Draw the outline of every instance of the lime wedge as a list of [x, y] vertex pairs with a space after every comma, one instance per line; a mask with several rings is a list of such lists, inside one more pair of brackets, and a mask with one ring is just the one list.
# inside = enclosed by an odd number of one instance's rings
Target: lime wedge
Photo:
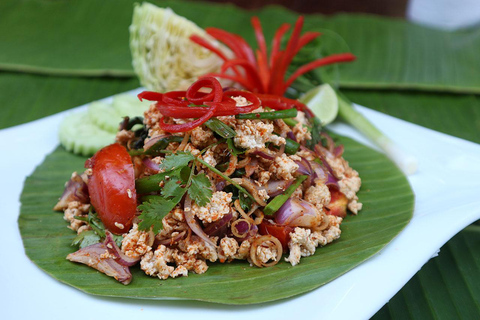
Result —
[[303, 95], [299, 100], [307, 105], [312, 111], [321, 121], [321, 125], [326, 125], [334, 121], [337, 116], [339, 107], [338, 104], [338, 99], [335, 90], [328, 84], [323, 84], [310, 90]]

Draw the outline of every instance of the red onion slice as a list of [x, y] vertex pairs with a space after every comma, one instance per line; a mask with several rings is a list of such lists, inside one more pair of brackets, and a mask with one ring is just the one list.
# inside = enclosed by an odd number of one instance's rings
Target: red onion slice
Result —
[[150, 158], [146, 157], [142, 159], [142, 164], [143, 162], [144, 166], [153, 171], [158, 172], [160, 170], [159, 165], [152, 161]]
[[157, 135], [148, 140], [144, 145], [144, 150], [148, 150], [151, 147], [157, 142], [162, 139], [169, 137], [171, 135]]
[[250, 223], [243, 219], [238, 222], [240, 223], [232, 224], [232, 233], [234, 237], [237, 241], [241, 242], [250, 238], [258, 234], [258, 228], [256, 224]]
[[225, 180], [222, 180], [215, 184], [216, 191], [222, 191], [227, 185], [227, 184]]
[[158, 247], [160, 245], [164, 245], [169, 246], [180, 241], [185, 236], [186, 232], [185, 230], [172, 237], [158, 240], [156, 240], [154, 244], [154, 247]]
[[255, 171], [259, 166], [257, 159], [253, 159], [245, 166], [246, 176], [249, 177], [250, 177]]
[[276, 223], [282, 225], [286, 225], [294, 227], [302, 227], [313, 228], [319, 225], [322, 221], [322, 217], [319, 213], [317, 209], [310, 203], [304, 200], [296, 198], [289, 198], [275, 214], [274, 218]]
[[74, 262], [85, 264], [111, 277], [113, 277], [120, 282], [125, 285], [129, 284], [131, 282], [132, 276], [128, 267], [117, 262], [116, 259], [112, 259], [109, 255], [110, 250], [108, 248], [104, 243], [98, 243], [80, 249], [77, 251], [68, 255], [67, 259]]
[[231, 220], [233, 217], [232, 213], [230, 213], [225, 215], [220, 219], [210, 224], [205, 228], [202, 230], [209, 236], [220, 236], [224, 234], [227, 230], [227, 225]]
[[205, 241], [206, 244], [214, 248], [216, 248], [216, 246], [213, 242], [203, 230], [200, 226], [193, 213], [191, 205], [192, 200], [191, 199], [188, 194], [187, 194], [185, 198], [184, 207], [184, 213], [186, 221], [188, 225], [192, 231], [194, 233], [198, 236]]
[[273, 155], [267, 152], [266, 149], [256, 149], [248, 153], [251, 154], [252, 154], [263, 158], [267, 160], [273, 160], [275, 159], [275, 155]]
[[344, 151], [344, 145], [340, 145], [336, 147], [335, 147], [333, 151], [333, 155], [338, 158], [342, 156]]
[[287, 134], [287, 138], [288, 138], [296, 142], [297, 142], [297, 140], [293, 132], [294, 131], [289, 131]]
[[74, 201], [78, 201], [86, 204], [90, 202], [89, 199], [88, 189], [87, 185], [80, 175], [74, 173], [71, 178], [67, 183], [63, 192], [57, 204], [55, 205], [54, 210], [63, 210], [67, 208], [69, 202]]
[[271, 180], [266, 184], [265, 189], [270, 197], [273, 197], [278, 195], [282, 193], [292, 184], [294, 180], [290, 180]]
[[302, 157], [301, 160], [298, 160], [294, 162], [300, 167], [297, 169], [297, 173], [304, 175], [310, 175], [314, 172], [313, 171], [309, 163], [306, 159]]
[[106, 231], [106, 236], [104, 244], [108, 249], [110, 253], [116, 257], [115, 261], [122, 265], [127, 267], [135, 265], [140, 259], [141, 258], [132, 258], [125, 255], [117, 245], [114, 240], [112, 234], [108, 231]]

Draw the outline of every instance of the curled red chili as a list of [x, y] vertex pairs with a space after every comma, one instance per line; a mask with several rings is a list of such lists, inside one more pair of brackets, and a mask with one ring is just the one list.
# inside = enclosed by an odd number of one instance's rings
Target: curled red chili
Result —
[[352, 53], [335, 54], [315, 60], [300, 67], [287, 78], [287, 71], [295, 55], [306, 45], [322, 34], [318, 32], [306, 32], [301, 35], [304, 19], [300, 15], [294, 26], [285, 48], [281, 48], [282, 39], [290, 28], [290, 24], [282, 24], [276, 32], [272, 40], [272, 49], [268, 58], [265, 39], [260, 21], [257, 17], [252, 17], [252, 23], [258, 48], [255, 52], [241, 36], [216, 28], [207, 28], [206, 32], [211, 36], [228, 47], [233, 53], [233, 57], [229, 58], [216, 46], [212, 44], [207, 40], [195, 35], [190, 37], [191, 41], [213, 52], [224, 61], [220, 72], [208, 74], [209, 75], [234, 81], [251, 92], [282, 96], [290, 85], [301, 75], [314, 69], [328, 64], [353, 61], [355, 57]]
[[[160, 121], [160, 126], [164, 131], [171, 132], [184, 132], [189, 131], [201, 125], [214, 116], [228, 116], [243, 113], [248, 113], [258, 108], [261, 103], [259, 98], [254, 94], [250, 92], [241, 90], [228, 90], [224, 92], [218, 80], [213, 77], [204, 77], [195, 82], [185, 91], [176, 91], [168, 92], [163, 94], [149, 91], [142, 92], [138, 96], [140, 100], [144, 99], [152, 101], [156, 101], [156, 106], [163, 116], [179, 119], [187, 119], [196, 118], [198, 119], [182, 124], [166, 124], [163, 118]], [[239, 106], [235, 98], [242, 97], [246, 99], [247, 103], [245, 106]], [[208, 93], [199, 90], [203, 88], [208, 88], [212, 90]]]

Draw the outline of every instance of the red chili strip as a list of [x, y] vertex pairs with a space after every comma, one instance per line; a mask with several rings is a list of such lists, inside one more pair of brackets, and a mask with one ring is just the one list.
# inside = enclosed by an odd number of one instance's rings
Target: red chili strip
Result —
[[[258, 46], [258, 50], [256, 55], [259, 72], [262, 79], [264, 78], [268, 79], [269, 78], [264, 76], [269, 73], [267, 50], [265, 39], [260, 21], [258, 17], [254, 17], [250, 20], [254, 29], [257, 42]], [[263, 87], [266, 88], [268, 84], [268, 81], [263, 80]]]
[[253, 82], [255, 90], [250, 90], [256, 92], [254, 91], [264, 92], [266, 88], [263, 88], [263, 84], [259, 76], [256, 64], [251, 64], [248, 60], [242, 59], [233, 59], [226, 62], [222, 65], [221, 72], [223, 73], [230, 68], [236, 66], [243, 67], [245, 73], [249, 79], [249, 82]]
[[230, 48], [235, 54], [239, 58], [243, 58], [255, 64], [255, 57], [252, 50], [246, 41], [242, 38], [238, 36], [224, 30], [216, 28], [205, 28], [206, 32], [217, 40], [222, 42]]
[[330, 64], [335, 63], [352, 61], [356, 59], [354, 55], [350, 53], [346, 53], [342, 54], [336, 54], [328, 56], [327, 57], [315, 60], [301, 67], [294, 72], [288, 79], [285, 83], [283, 90], [285, 91], [298, 77], [307, 72], [319, 67]]
[[188, 106], [188, 102], [186, 98], [186, 91], [169, 91], [171, 92], [164, 93], [163, 96], [162, 101], [165, 103], [180, 106]]
[[157, 92], [149, 91], [144, 91], [140, 93], [137, 96], [141, 102], [144, 99], [150, 101], [162, 101], [163, 94]]
[[156, 105], [158, 109], [163, 116], [181, 119], [190, 118], [198, 118], [206, 114], [210, 108], [206, 107], [199, 107], [179, 106], [162, 103], [157, 103]]
[[236, 82], [246, 89], [250, 91], [254, 91], [255, 89], [254, 85], [246, 80], [244, 78], [228, 74], [222, 73], [209, 73], [206, 75], [210, 76], [227, 79]]
[[280, 26], [277, 30], [272, 41], [272, 50], [270, 56], [270, 67], [273, 68], [273, 61], [280, 50], [280, 47], [282, 39], [286, 32], [290, 29], [290, 25], [286, 23]]
[[305, 32], [300, 38], [296, 49], [294, 55], [296, 55], [300, 50], [302, 48], [309, 43], [318, 37], [322, 35], [320, 32]]
[[213, 116], [215, 112], [217, 107], [216, 105], [212, 105], [204, 115], [197, 119], [193, 121], [182, 124], [167, 124], [164, 122], [164, 118], [160, 118], [159, 124], [161, 129], [167, 132], [175, 133], [180, 132], [186, 132], [192, 130], [197, 127], [203, 124], [207, 121]]

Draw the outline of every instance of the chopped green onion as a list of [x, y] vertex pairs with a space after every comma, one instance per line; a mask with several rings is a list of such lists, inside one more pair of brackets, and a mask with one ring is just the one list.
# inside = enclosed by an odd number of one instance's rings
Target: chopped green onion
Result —
[[276, 119], [280, 119], [295, 118], [297, 115], [297, 110], [296, 108], [292, 108], [290, 109], [280, 110], [271, 112], [249, 113], [235, 115], [236, 119], [267, 119], [271, 120]]
[[271, 215], [280, 209], [280, 208], [291, 196], [294, 192], [301, 184], [307, 177], [306, 175], [300, 175], [302, 176], [298, 176], [294, 183], [288, 187], [284, 193], [277, 196], [270, 201], [264, 208], [264, 214], [267, 215]]
[[228, 138], [232, 138], [236, 136], [236, 134], [235, 130], [216, 118], [212, 118], [205, 122], [206, 126], [213, 131], [223, 138], [228, 139]]

